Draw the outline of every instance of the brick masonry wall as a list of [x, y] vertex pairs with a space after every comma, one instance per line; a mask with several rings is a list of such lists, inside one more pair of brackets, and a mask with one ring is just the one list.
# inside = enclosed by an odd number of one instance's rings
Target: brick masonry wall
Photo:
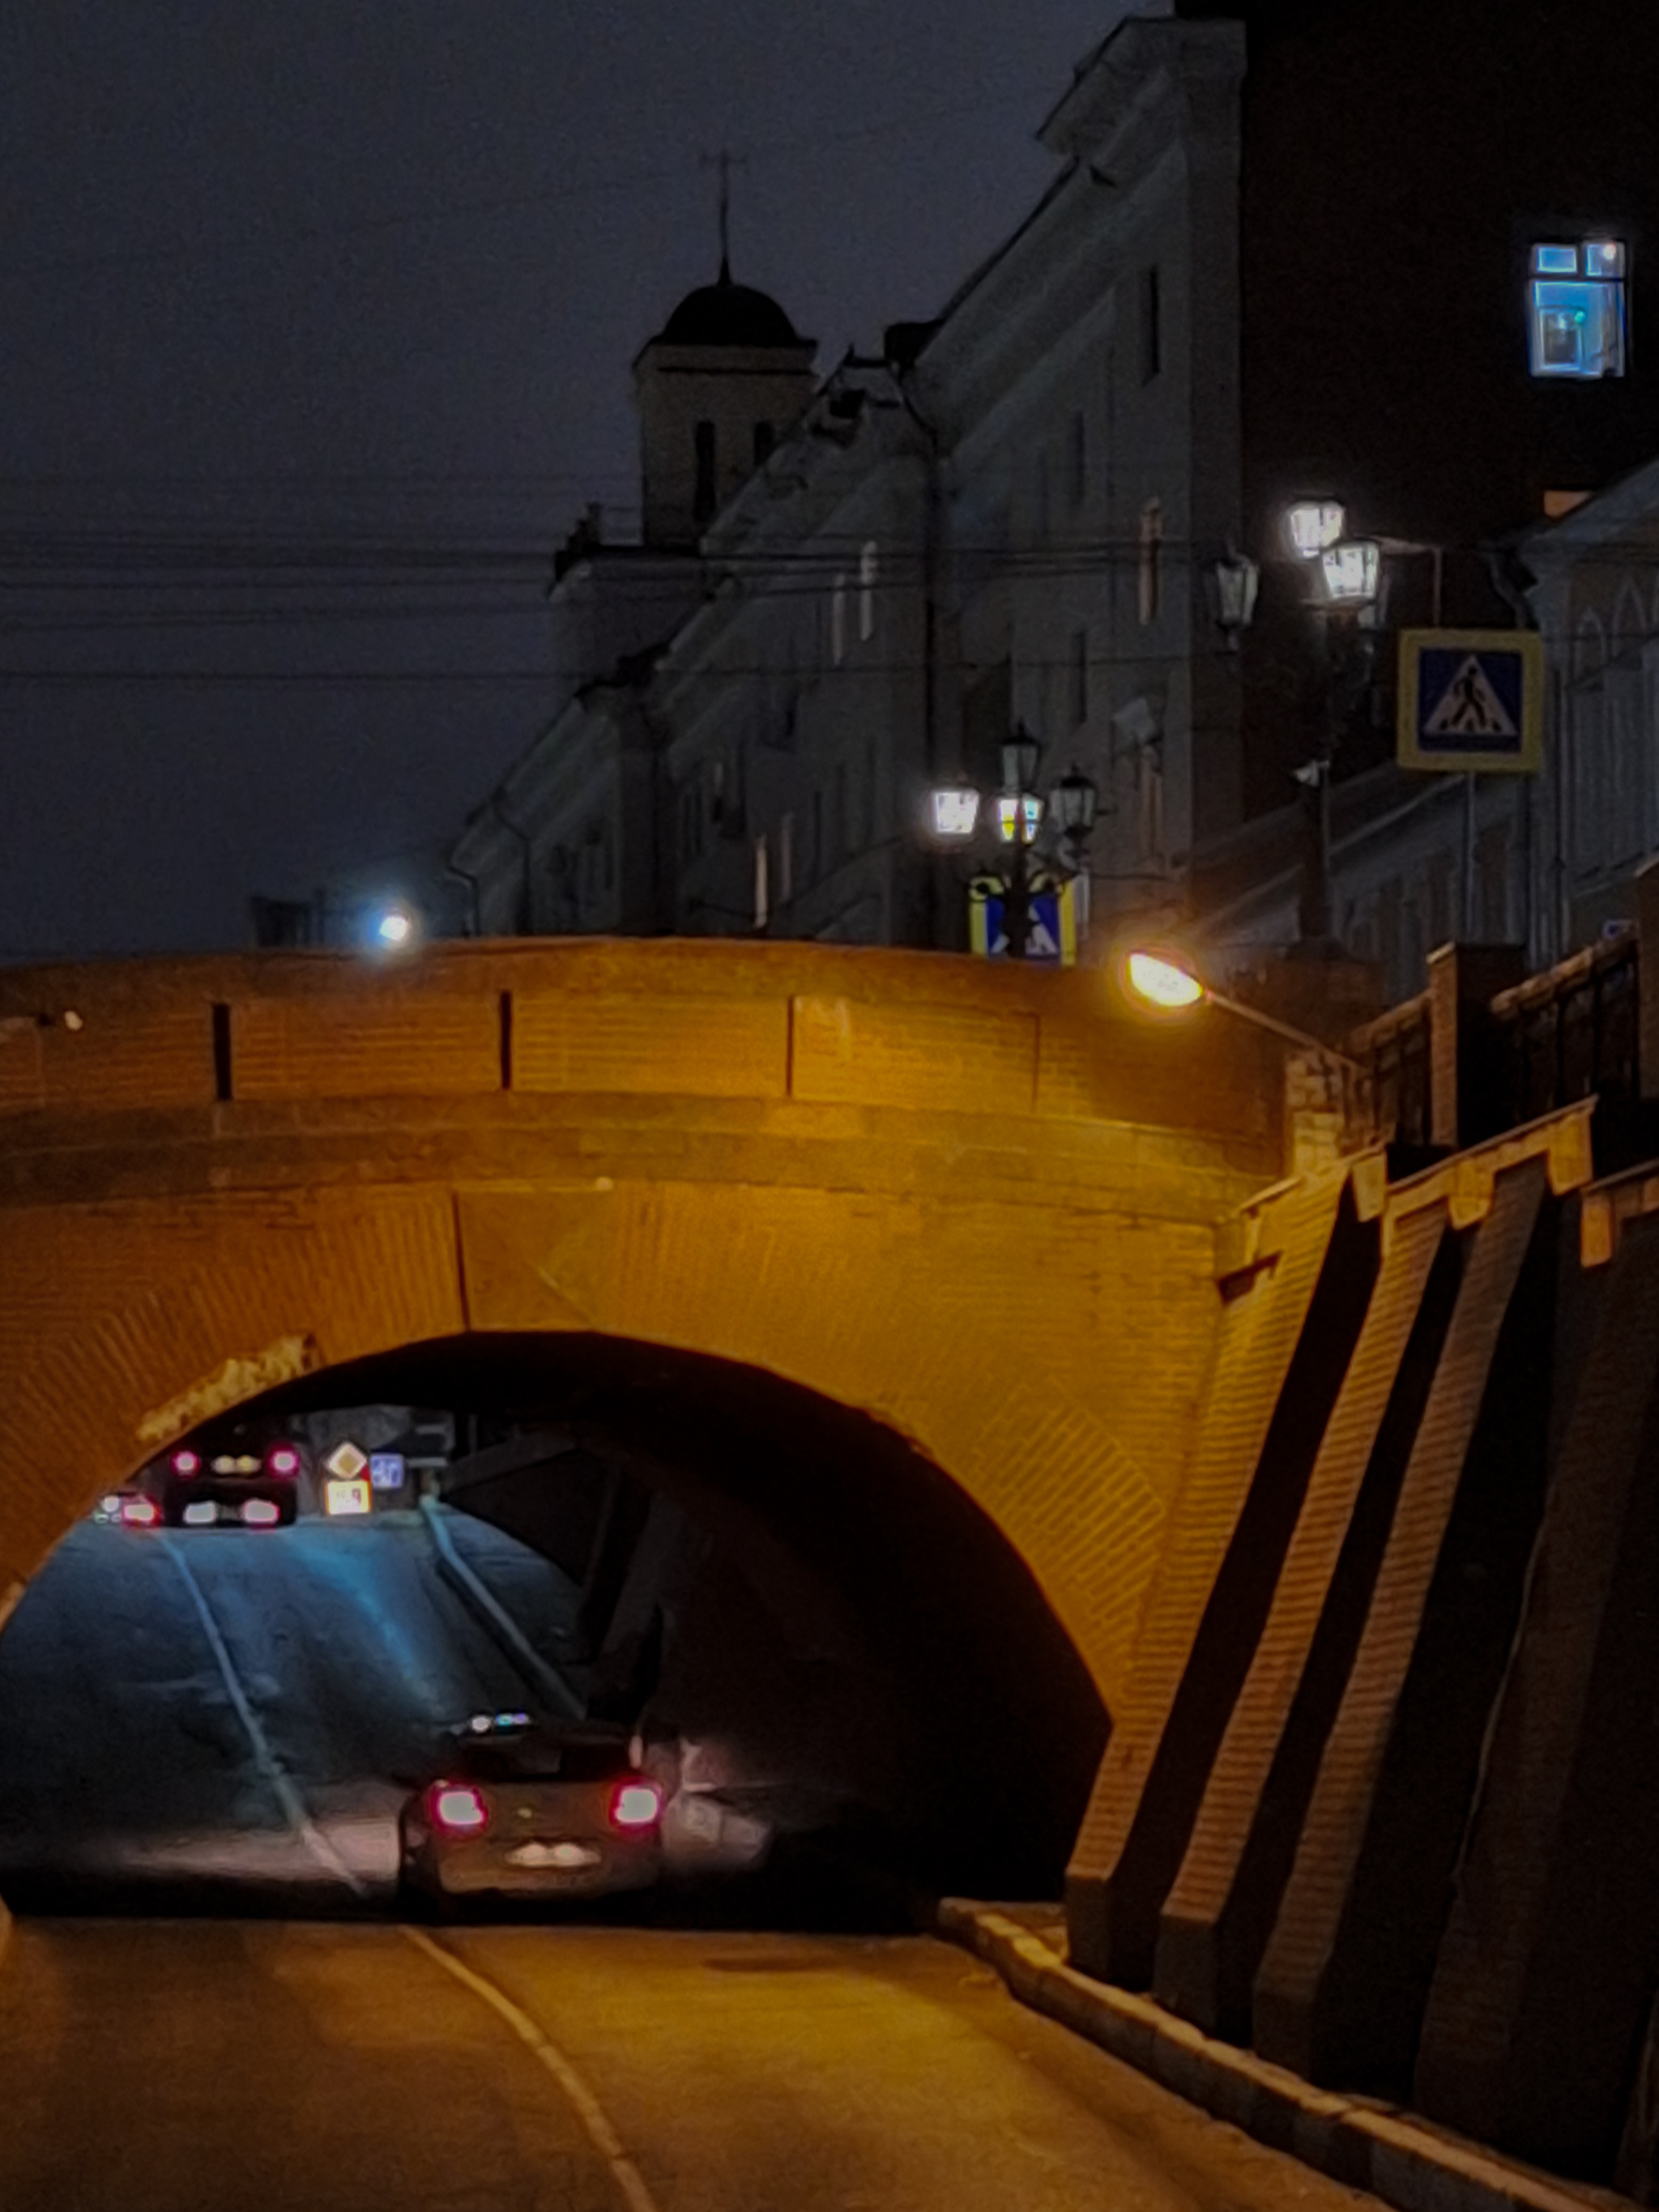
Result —
[[1659, 1219], [1650, 1217], [1627, 1227], [1610, 1265], [1583, 1279], [1594, 1294], [1597, 1322], [1550, 1488], [1519, 1639], [1498, 1705], [1480, 1794], [1430, 1997], [1416, 2072], [1415, 2100], [1429, 2115], [1562, 2170], [1606, 2176], [1613, 2167], [1637, 2050], [1659, 1972], [1659, 1900], [1644, 1841], [1659, 1832]]
[[1248, 2036], [1251, 1985], [1275, 1918], [1327, 1736], [1352, 1660], [1405, 1464], [1449, 1318], [1458, 1258], [1442, 1197], [1409, 1206], [1395, 1201], [1385, 1216], [1382, 1270], [1319, 1454], [1267, 1620], [1211, 1774], [1182, 1866], [1163, 1911], [1153, 1985], [1158, 2001], [1207, 2031]]
[[1275, 1053], [1241, 1024], [1153, 1028], [1132, 1019], [1099, 975], [1042, 975], [940, 957], [804, 946], [578, 943], [451, 946], [389, 970], [323, 954], [0, 973], [0, 1038], [13, 1073], [0, 1087], [0, 1591], [25, 1578], [75, 1513], [194, 1421], [292, 1373], [465, 1330], [591, 1330], [748, 1362], [878, 1417], [963, 1484], [1028, 1561], [1111, 1705], [1119, 1699], [1218, 1324], [1217, 1230], [1284, 1164]]
[[1408, 2079], [1486, 1722], [1518, 1613], [1525, 1567], [1542, 1504], [1553, 1322], [1554, 1214], [1541, 1162], [1499, 1175], [1490, 1213], [1479, 1228], [1403, 1484], [1364, 1633], [1326, 1750], [1289, 1883], [1255, 1986], [1252, 2038], [1259, 2052], [1312, 2080], [1400, 2092]]
[[1346, 1170], [1295, 1186], [1274, 1208], [1253, 1262], [1232, 1279], [1193, 1460], [1165, 1536], [1127, 1698], [1121, 1707], [1066, 1879], [1066, 1911], [1072, 1956], [1082, 1970], [1131, 1987], [1145, 1987], [1151, 1976], [1158, 1913], [1178, 1867], [1212, 1755], [1253, 1651], [1328, 1412], [1361, 1322], [1376, 1264], [1376, 1228], [1357, 1221]]

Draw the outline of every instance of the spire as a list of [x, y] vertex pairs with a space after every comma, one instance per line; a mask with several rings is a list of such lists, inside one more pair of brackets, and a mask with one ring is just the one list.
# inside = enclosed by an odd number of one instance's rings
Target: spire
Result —
[[733, 166], [745, 166], [747, 157], [734, 156], [729, 149], [724, 148], [716, 155], [702, 156], [703, 166], [717, 167], [719, 174], [718, 218], [720, 253], [718, 282], [720, 286], [730, 286], [733, 282], [730, 264], [730, 198], [731, 172]]

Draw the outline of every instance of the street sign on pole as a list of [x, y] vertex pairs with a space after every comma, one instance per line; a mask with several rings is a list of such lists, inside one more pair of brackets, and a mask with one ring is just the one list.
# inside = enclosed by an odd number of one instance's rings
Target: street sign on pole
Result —
[[1543, 644], [1537, 632], [1523, 631], [1423, 629], [1402, 630], [1399, 643], [1397, 757], [1400, 765], [1412, 769], [1463, 773], [1536, 773], [1541, 757], [1544, 681]]
[[[1076, 902], [1073, 879], [1056, 884], [1050, 881], [1030, 892], [1030, 937], [1025, 958], [1033, 963], [1054, 966], [1075, 964], [1077, 954]], [[994, 958], [1008, 958], [1011, 950], [1006, 926], [1006, 888], [999, 878], [988, 877], [977, 879], [969, 890], [970, 946], [975, 954]]]

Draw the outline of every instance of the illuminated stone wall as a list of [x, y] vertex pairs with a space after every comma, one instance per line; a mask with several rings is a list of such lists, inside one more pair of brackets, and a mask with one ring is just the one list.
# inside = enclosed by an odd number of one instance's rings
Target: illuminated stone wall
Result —
[[0, 1591], [21, 1581], [93, 1498], [204, 1416], [306, 1370], [463, 1332], [588, 1331], [746, 1362], [884, 1422], [957, 1480], [1018, 1551], [1115, 1709], [1222, 1318], [1218, 1231], [1286, 1166], [1279, 1046], [1223, 1016], [1159, 1028], [1135, 1019], [1102, 974], [1052, 974], [931, 956], [799, 945], [590, 941], [445, 946], [383, 969], [325, 953], [9, 971], [0, 977]]

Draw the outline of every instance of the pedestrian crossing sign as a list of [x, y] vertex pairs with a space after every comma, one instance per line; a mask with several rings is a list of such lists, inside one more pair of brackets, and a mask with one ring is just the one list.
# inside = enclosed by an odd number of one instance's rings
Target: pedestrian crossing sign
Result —
[[[1077, 956], [1076, 902], [1073, 882], [1069, 878], [1057, 884], [1051, 881], [1034, 886], [1030, 895], [1030, 933], [1025, 957], [1034, 963], [1054, 965], [1074, 965]], [[975, 954], [994, 958], [1010, 957], [1011, 949], [1006, 930], [1005, 886], [1000, 878], [979, 878], [970, 888], [969, 908], [970, 945]]]
[[1398, 691], [1397, 757], [1401, 766], [1423, 771], [1534, 773], [1541, 753], [1544, 666], [1541, 637], [1530, 631], [1413, 629], [1401, 633]]

